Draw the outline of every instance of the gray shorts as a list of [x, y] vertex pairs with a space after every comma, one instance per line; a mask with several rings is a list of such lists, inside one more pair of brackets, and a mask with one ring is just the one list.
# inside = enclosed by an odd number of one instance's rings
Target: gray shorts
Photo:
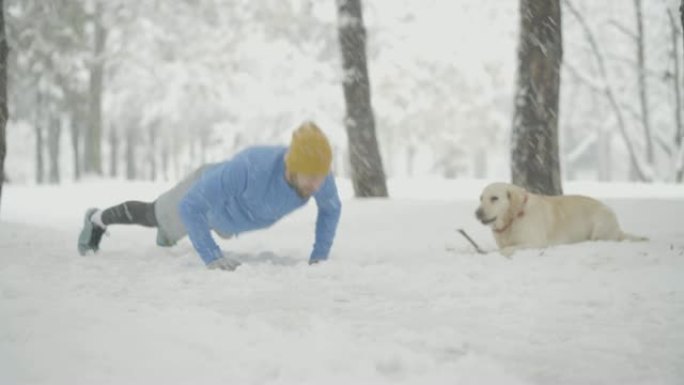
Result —
[[200, 167], [182, 180], [172, 188], [159, 196], [155, 202], [155, 214], [158, 225], [157, 238], [156, 242], [158, 246], [169, 247], [174, 245], [181, 239], [188, 234], [179, 214], [179, 204], [189, 190], [201, 177], [204, 171], [215, 164], [208, 164]]

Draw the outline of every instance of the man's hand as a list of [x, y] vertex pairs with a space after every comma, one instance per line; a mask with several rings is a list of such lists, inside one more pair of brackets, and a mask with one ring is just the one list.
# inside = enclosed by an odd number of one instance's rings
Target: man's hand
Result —
[[242, 264], [239, 261], [225, 256], [222, 256], [211, 262], [207, 266], [210, 270], [214, 270], [218, 269], [228, 271], [233, 271]]

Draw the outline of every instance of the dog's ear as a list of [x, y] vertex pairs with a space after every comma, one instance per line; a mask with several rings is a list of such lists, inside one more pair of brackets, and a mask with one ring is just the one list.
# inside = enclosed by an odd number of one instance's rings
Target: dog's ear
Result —
[[507, 216], [506, 220], [510, 220], [512, 218], [517, 215], [523, 203], [524, 195], [524, 189], [512, 185], [508, 187], [506, 192], [509, 203], [508, 208], [506, 215]]

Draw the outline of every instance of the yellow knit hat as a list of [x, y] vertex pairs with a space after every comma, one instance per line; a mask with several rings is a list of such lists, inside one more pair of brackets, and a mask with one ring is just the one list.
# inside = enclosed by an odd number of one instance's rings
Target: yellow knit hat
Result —
[[312, 175], [327, 175], [330, 170], [332, 159], [332, 151], [329, 143], [325, 135], [314, 122], [305, 122], [294, 132], [290, 146], [285, 161], [288, 172]]

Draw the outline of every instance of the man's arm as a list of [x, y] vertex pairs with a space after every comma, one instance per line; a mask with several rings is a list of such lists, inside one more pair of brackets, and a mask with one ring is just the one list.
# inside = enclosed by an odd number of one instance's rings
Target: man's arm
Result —
[[247, 178], [247, 168], [245, 162], [235, 162], [231, 161], [217, 166], [205, 172], [201, 177], [190, 189], [179, 205], [179, 212], [193, 246], [206, 265], [222, 257], [222, 252], [211, 235], [208, 218], [208, 214], [213, 206], [221, 204], [231, 196], [244, 190]]
[[318, 207], [318, 213], [316, 225], [315, 243], [310, 258], [310, 262], [316, 262], [327, 259], [335, 236], [337, 227], [341, 213], [341, 204], [333, 175], [330, 174], [319, 191], [315, 195], [316, 202]]

